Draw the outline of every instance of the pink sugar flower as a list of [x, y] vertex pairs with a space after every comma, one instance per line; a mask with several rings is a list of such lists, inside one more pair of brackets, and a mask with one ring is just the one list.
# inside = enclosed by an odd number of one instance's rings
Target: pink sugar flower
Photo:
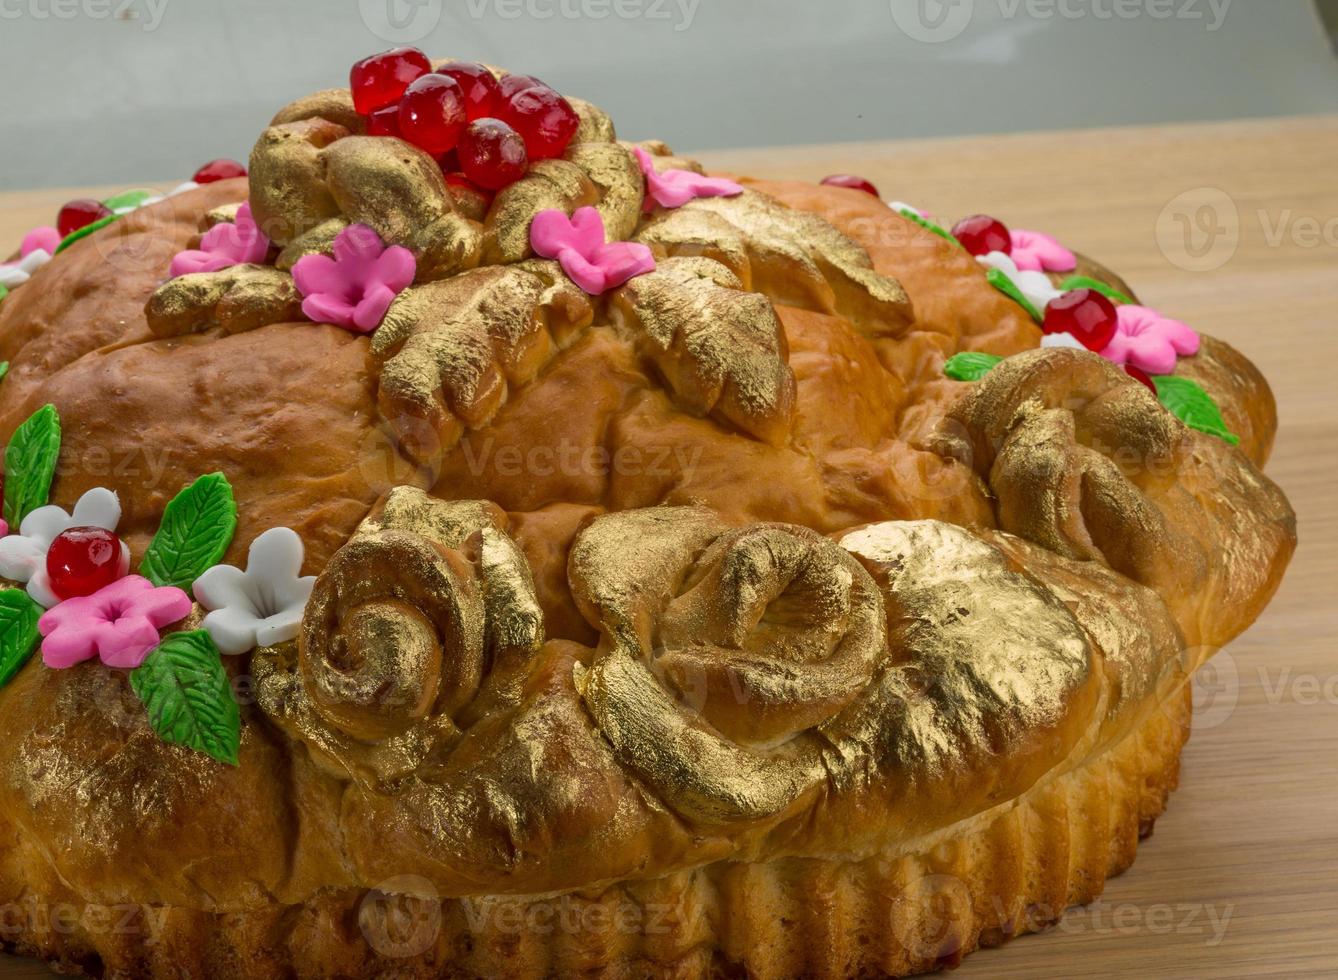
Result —
[[591, 206], [579, 209], [569, 218], [564, 212], [554, 209], [542, 211], [533, 219], [530, 233], [532, 246], [537, 255], [559, 261], [565, 273], [584, 291], [593, 295], [600, 295], [623, 284], [633, 277], [654, 271], [656, 264], [650, 249], [642, 244], [626, 242], [607, 243], [605, 229], [601, 214]]
[[648, 212], [653, 210], [656, 204], [668, 208], [677, 208], [694, 199], [704, 197], [736, 196], [743, 193], [744, 187], [728, 179], [707, 177], [688, 170], [674, 169], [658, 172], [655, 166], [653, 157], [646, 151], [638, 147], [633, 150], [646, 180], [647, 193], [644, 202], [644, 209]]
[[1167, 318], [1153, 310], [1137, 305], [1117, 306], [1117, 333], [1100, 355], [1118, 364], [1132, 366], [1153, 375], [1165, 375], [1174, 372], [1178, 356], [1190, 356], [1199, 352], [1200, 336], [1191, 328], [1182, 322]]
[[357, 333], [371, 333], [380, 325], [393, 299], [413, 282], [416, 272], [416, 261], [411, 251], [399, 246], [387, 247], [374, 229], [364, 224], [354, 224], [340, 232], [333, 244], [334, 258], [319, 254], [305, 256], [296, 262], [291, 273], [303, 298], [302, 309], [306, 316], [316, 322], [333, 324]]
[[1037, 232], [1021, 230], [1011, 230], [1011, 256], [1021, 271], [1038, 271], [1062, 273], [1076, 271], [1077, 263], [1076, 256], [1051, 236]]
[[0, 264], [0, 287], [13, 288], [26, 283], [34, 272], [52, 259], [62, 239], [57, 229], [44, 226], [33, 229], [22, 240], [19, 257], [16, 261]]
[[224, 222], [216, 225], [203, 235], [199, 250], [184, 250], [173, 258], [169, 272], [173, 278], [187, 274], [217, 271], [241, 264], [257, 264], [265, 262], [271, 242], [255, 223], [249, 203], [242, 204], [233, 223]]
[[44, 251], [49, 255], [54, 255], [61, 242], [62, 238], [56, 227], [42, 226], [31, 230], [23, 239], [20, 250], [20, 258], [26, 258], [34, 252], [39, 250]]
[[68, 599], [46, 612], [39, 620], [38, 627], [43, 637], [42, 652], [44, 664], [53, 669], [64, 669], [98, 656], [106, 666], [130, 669], [138, 667], [160, 641], [160, 629], [183, 619], [191, 613], [194, 603], [184, 591], [173, 587], [156, 587], [142, 576], [132, 575], [120, 579], [90, 596]]

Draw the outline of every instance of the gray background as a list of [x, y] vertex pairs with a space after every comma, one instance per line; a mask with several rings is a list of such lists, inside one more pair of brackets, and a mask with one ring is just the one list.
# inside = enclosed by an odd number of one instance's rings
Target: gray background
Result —
[[0, 189], [73, 184], [177, 180], [213, 156], [245, 158], [258, 131], [278, 106], [303, 92], [344, 83], [354, 59], [407, 39], [436, 56], [466, 56], [538, 75], [566, 92], [591, 98], [613, 113], [623, 136], [664, 138], [680, 150], [1027, 130], [1338, 111], [1338, 65], [1313, 0], [611, 0], [0, 0], [0, 85], [7, 111], [0, 132]]

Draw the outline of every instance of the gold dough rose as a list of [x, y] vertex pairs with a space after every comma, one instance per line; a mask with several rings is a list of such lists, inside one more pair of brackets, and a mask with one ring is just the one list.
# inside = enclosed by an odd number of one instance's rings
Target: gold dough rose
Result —
[[317, 581], [305, 614], [300, 642], [256, 653], [255, 664], [262, 708], [309, 745], [333, 771], [378, 784], [406, 775], [448, 750], [461, 734], [455, 720], [477, 695], [489, 663], [501, 653], [532, 653], [542, 642], [542, 620], [527, 563], [505, 531], [505, 514], [486, 502], [446, 502], [402, 486], [384, 497], [348, 543], [337, 552]]

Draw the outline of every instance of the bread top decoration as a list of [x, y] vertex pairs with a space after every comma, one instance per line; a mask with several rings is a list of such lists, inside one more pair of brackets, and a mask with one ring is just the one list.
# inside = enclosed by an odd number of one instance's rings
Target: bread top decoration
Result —
[[[928, 214], [884, 205], [854, 178], [826, 186], [712, 178], [659, 143], [624, 144], [603, 111], [527, 77], [402, 49], [358, 62], [348, 88], [315, 93], [283, 107], [257, 140], [247, 168], [214, 166], [182, 194], [128, 211], [64, 249], [0, 304], [0, 354], [14, 365], [0, 388], [0, 429], [14, 433], [5, 457], [5, 520], [0, 566], [0, 703], [14, 737], [0, 748], [0, 799], [58, 835], [62, 880], [95, 896], [115, 866], [141, 902], [243, 909], [257, 892], [291, 904], [330, 888], [367, 887], [410, 866], [443, 895], [547, 892], [755, 855], [870, 854], [996, 806], [1119, 739], [1268, 602], [1294, 545], [1294, 520], [1282, 493], [1260, 473], [1277, 421], [1260, 374], [1226, 344], [1148, 319], [1123, 281], [1043, 235], [978, 233], [1017, 272], [1000, 278]], [[1084, 346], [1147, 333], [1109, 352], [1040, 347], [1057, 325]], [[56, 604], [44, 612], [20, 579], [44, 566]], [[1115, 361], [1155, 357], [1171, 371], [1141, 384]], [[1029, 312], [1025, 295], [1030, 275], [1056, 295]], [[99, 794], [111, 765], [135, 794]], [[200, 272], [172, 267], [187, 252], [206, 255]], [[119, 503], [86, 519], [77, 500]]]

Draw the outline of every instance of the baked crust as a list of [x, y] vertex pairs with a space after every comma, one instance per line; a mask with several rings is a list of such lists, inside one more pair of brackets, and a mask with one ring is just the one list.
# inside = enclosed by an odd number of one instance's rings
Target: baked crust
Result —
[[[239, 767], [228, 768], [157, 739], [123, 676], [92, 663], [57, 672], [33, 661], [0, 694], [0, 835], [10, 843], [0, 885], [18, 907], [135, 905], [165, 912], [163, 935], [43, 934], [29, 922], [7, 939], [66, 965], [152, 975], [475, 976], [591, 972], [694, 976], [740, 966], [756, 976], [915, 972], [1037, 926], [1021, 910], [1088, 900], [1125, 865], [1175, 781], [1189, 673], [1256, 618], [1278, 585], [1296, 540], [1284, 495], [1261, 472], [1277, 422], [1267, 383], [1241, 355], [1209, 337], [1183, 372], [1211, 387], [1241, 446], [1185, 428], [1140, 384], [1094, 354], [1038, 348], [1039, 330], [965, 252], [861, 192], [749, 181], [743, 194], [642, 215], [639, 169], [592, 105], [566, 158], [537, 165], [482, 213], [449, 193], [434, 163], [405, 143], [357, 134], [338, 94], [323, 93], [282, 110], [252, 155], [249, 202], [280, 250], [276, 264], [162, 282], [170, 256], [249, 195], [246, 181], [219, 182], [135, 213], [70, 248], [0, 306], [0, 356], [15, 365], [0, 391], [0, 427], [55, 403], [67, 429], [55, 503], [108, 482], [107, 461], [143, 460], [141, 473], [118, 479], [127, 541], [141, 552], [173, 491], [201, 472], [227, 471], [242, 507], [230, 562], [265, 528], [296, 528], [316, 584], [298, 640], [226, 661], [245, 698]], [[290, 267], [352, 222], [366, 223], [420, 255], [420, 276], [370, 339], [294, 319]], [[591, 205], [615, 234], [650, 246], [659, 267], [602, 297], [589, 297], [528, 248], [528, 221], [539, 210]], [[476, 903], [541, 907], [557, 896], [583, 907], [687, 903], [693, 915], [661, 936], [644, 924], [589, 936], [522, 931], [520, 938], [461, 922]], [[886, 897], [919, 895], [947, 867], [971, 897], [971, 911], [934, 943], [910, 912], [897, 949], [874, 919]], [[404, 959], [380, 955], [373, 890], [443, 916], [432, 951]], [[968, 349], [1011, 357], [974, 385], [945, 378], [944, 359]]]

